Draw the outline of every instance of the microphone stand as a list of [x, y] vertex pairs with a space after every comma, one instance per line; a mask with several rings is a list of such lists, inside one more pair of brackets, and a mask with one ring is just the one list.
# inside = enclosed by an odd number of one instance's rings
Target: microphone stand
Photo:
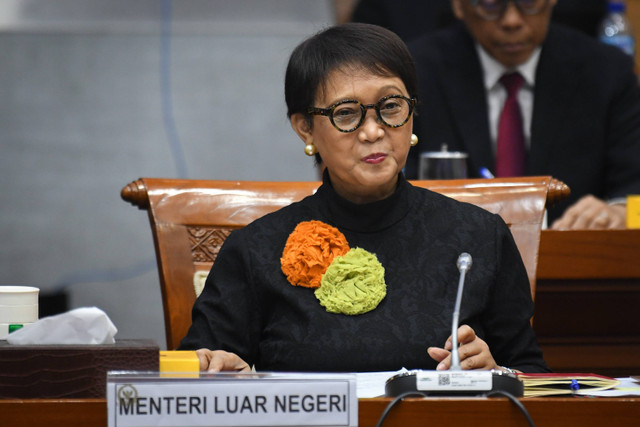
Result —
[[458, 350], [458, 335], [459, 315], [465, 279], [466, 273], [470, 268], [472, 264], [472, 257], [467, 253], [463, 253], [458, 257], [457, 266], [460, 273], [458, 287], [453, 315], [452, 328], [452, 340], [451, 363], [450, 370], [458, 371], [461, 370], [459, 353]]

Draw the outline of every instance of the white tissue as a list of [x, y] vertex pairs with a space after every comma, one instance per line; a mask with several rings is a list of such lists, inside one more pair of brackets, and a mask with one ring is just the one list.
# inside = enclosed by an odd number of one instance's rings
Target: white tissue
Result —
[[97, 307], [82, 307], [57, 315], [46, 317], [13, 332], [6, 337], [7, 343], [17, 345], [50, 344], [111, 344], [115, 343], [114, 337], [118, 330], [105, 313]]

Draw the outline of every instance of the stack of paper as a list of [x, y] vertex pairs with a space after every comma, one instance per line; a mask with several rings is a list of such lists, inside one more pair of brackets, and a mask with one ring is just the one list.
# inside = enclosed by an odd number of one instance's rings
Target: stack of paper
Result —
[[594, 374], [576, 373], [555, 373], [551, 374], [517, 374], [524, 384], [524, 397], [528, 397], [558, 395], [588, 395], [594, 392], [613, 388], [619, 385], [620, 381], [616, 379], [604, 376]]

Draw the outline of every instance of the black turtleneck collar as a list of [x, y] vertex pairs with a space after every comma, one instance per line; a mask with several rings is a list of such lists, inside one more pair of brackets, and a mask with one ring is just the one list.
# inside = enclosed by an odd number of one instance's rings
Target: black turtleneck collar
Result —
[[347, 230], [359, 232], [376, 232], [391, 226], [399, 221], [409, 213], [412, 203], [410, 196], [412, 187], [405, 178], [403, 174], [399, 172], [397, 185], [393, 194], [385, 199], [369, 203], [357, 204], [349, 201], [337, 194], [331, 183], [327, 169], [323, 175], [323, 183], [316, 193], [321, 202], [328, 211], [330, 217], [337, 227]]

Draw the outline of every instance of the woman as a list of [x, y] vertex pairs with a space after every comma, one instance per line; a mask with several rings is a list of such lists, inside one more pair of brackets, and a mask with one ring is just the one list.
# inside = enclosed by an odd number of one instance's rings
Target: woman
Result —
[[412, 118], [417, 90], [413, 62], [403, 42], [392, 32], [369, 24], [347, 24], [327, 29], [303, 42], [292, 53], [286, 73], [285, 92], [291, 126], [304, 142], [307, 155], [319, 155], [325, 168], [322, 185], [315, 194], [258, 220], [229, 235], [193, 308], [193, 323], [180, 348], [197, 349], [203, 371], [248, 371], [253, 364], [258, 370], [303, 371], [387, 371], [401, 369], [449, 369], [450, 328], [458, 280], [456, 261], [462, 251], [473, 255], [473, 268], [467, 275], [458, 336], [462, 369], [501, 369], [502, 365], [528, 372], [548, 371], [530, 325], [533, 308], [526, 272], [508, 228], [498, 215], [410, 185], [401, 173], [410, 147], [418, 141], [412, 136]]

